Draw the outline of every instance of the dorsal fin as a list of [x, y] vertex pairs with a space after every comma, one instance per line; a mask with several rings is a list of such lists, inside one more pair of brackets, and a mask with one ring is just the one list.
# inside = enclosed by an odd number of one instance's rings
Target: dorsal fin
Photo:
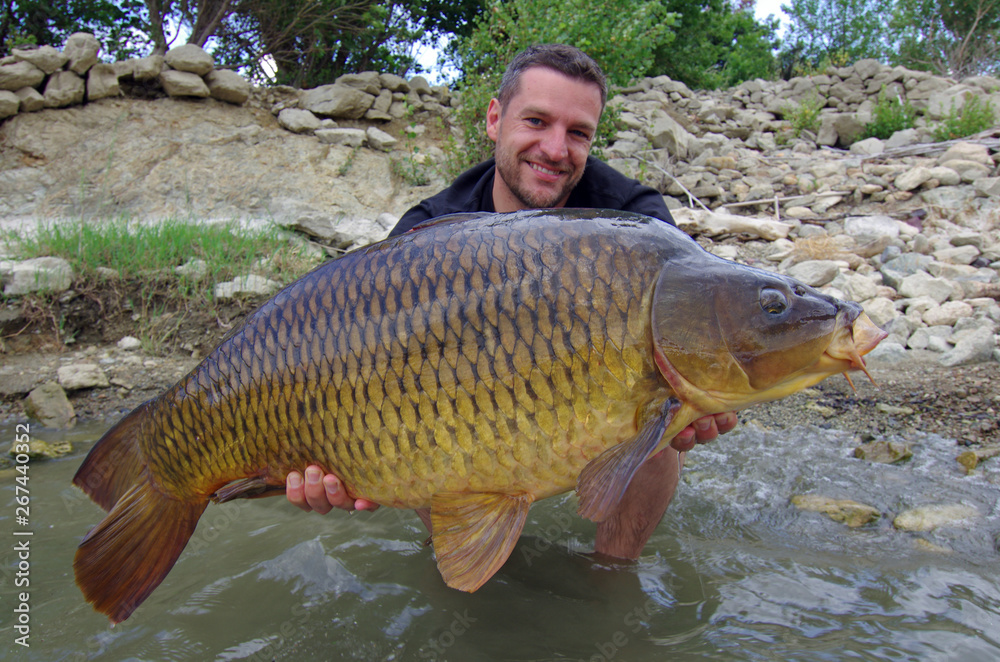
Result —
[[413, 226], [408, 232], [418, 231], [429, 227], [457, 223], [492, 215], [490, 212], [457, 212], [436, 217], [423, 221]]

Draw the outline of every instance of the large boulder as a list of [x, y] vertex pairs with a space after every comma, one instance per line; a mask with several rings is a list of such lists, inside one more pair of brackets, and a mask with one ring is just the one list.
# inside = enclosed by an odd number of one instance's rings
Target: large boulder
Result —
[[248, 82], [236, 72], [231, 70], [222, 69], [209, 72], [203, 77], [212, 98], [239, 105], [244, 103], [249, 97], [250, 87]]
[[20, 97], [13, 92], [5, 90], [0, 90], [0, 120], [17, 114], [20, 106]]
[[44, 100], [46, 108], [58, 108], [83, 103], [86, 89], [84, 79], [72, 71], [58, 71], [50, 77], [44, 91]]
[[34, 112], [43, 109], [45, 106], [44, 98], [41, 93], [31, 87], [26, 87], [15, 91], [20, 100], [20, 107], [19, 112], [25, 113], [30, 112]]
[[671, 155], [681, 159], [687, 159], [694, 137], [687, 131], [672, 117], [667, 113], [657, 109], [652, 114], [646, 130], [646, 136], [655, 149], [666, 149]]
[[87, 81], [87, 100], [92, 101], [107, 97], [118, 96], [120, 91], [117, 72], [113, 64], [105, 63], [98, 63], [91, 68], [88, 74]]
[[169, 50], [164, 57], [166, 64], [173, 69], [202, 76], [213, 70], [214, 64], [212, 57], [196, 44], [189, 43]]
[[159, 80], [167, 94], [172, 97], [210, 97], [210, 92], [202, 77], [194, 73], [169, 69], [161, 72]]
[[3, 275], [4, 286], [3, 290], [4, 296], [19, 296], [33, 292], [44, 291], [60, 292], [70, 288], [74, 275], [71, 267], [67, 261], [61, 258], [53, 257], [39, 257], [11, 264], [10, 271]]
[[164, 65], [164, 57], [161, 55], [151, 55], [146, 57], [135, 60], [133, 64], [133, 78], [137, 81], [144, 81], [156, 79], [159, 77]]
[[12, 55], [19, 60], [29, 62], [38, 68], [46, 74], [51, 74], [63, 67], [67, 62], [69, 58], [66, 54], [51, 46], [47, 45], [34, 48], [16, 48], [11, 51]]
[[311, 133], [320, 128], [320, 120], [310, 111], [299, 108], [284, 108], [279, 113], [277, 117], [278, 123], [286, 129], [294, 133], [301, 133], [306, 134]]
[[82, 76], [94, 65], [98, 62], [98, 55], [100, 51], [100, 44], [92, 34], [80, 32], [70, 36], [65, 43], [64, 52], [68, 58], [67, 66], [69, 70]]
[[25, 414], [30, 418], [36, 420], [45, 427], [56, 428], [68, 428], [74, 424], [76, 416], [73, 408], [62, 388], [56, 382], [47, 382], [32, 390], [23, 403]]
[[375, 96], [352, 87], [340, 84], [330, 84], [304, 91], [299, 103], [299, 107], [308, 110], [318, 116], [339, 119], [359, 119], [370, 109], [375, 99]]
[[33, 64], [26, 61], [19, 61], [13, 63], [0, 66], [0, 90], [14, 91], [26, 87], [35, 87], [41, 84], [45, 76], [45, 72]]

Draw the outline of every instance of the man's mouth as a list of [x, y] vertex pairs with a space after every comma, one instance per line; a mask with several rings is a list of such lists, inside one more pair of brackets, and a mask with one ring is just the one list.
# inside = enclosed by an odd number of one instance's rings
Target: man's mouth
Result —
[[534, 162], [526, 162], [530, 168], [539, 173], [546, 176], [551, 177], [558, 177], [564, 173], [559, 170], [552, 169], [541, 165]]

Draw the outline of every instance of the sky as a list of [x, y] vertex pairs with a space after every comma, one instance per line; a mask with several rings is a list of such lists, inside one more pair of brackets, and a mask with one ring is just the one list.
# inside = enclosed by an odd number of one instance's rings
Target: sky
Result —
[[757, 0], [755, 7], [755, 14], [759, 20], [773, 14], [777, 18], [781, 19], [783, 28], [788, 19], [781, 10], [781, 4], [790, 4], [790, 0]]

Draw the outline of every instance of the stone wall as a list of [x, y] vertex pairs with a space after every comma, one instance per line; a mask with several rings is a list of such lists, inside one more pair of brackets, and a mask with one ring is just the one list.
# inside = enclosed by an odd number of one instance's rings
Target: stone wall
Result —
[[157, 55], [111, 63], [98, 61], [101, 45], [92, 34], [77, 33], [70, 36], [61, 51], [51, 46], [14, 49], [11, 55], [0, 60], [0, 120], [22, 112], [31, 112], [47, 108], [60, 108], [120, 95], [124, 92], [140, 96], [161, 91], [170, 96], [193, 97], [210, 97], [235, 104], [243, 104], [249, 96], [250, 86], [243, 77], [233, 71], [215, 68], [212, 58], [203, 49], [191, 44], [172, 49], [164, 56]]
[[[92, 34], [78, 33], [69, 37], [62, 50], [49, 46], [15, 49], [10, 56], [0, 60], [0, 119], [48, 108], [62, 108], [117, 96], [148, 98], [166, 97], [189, 98], [212, 98], [238, 105], [244, 104], [250, 98], [251, 86], [235, 71], [215, 68], [213, 58], [200, 47], [190, 43], [172, 49], [163, 56], [157, 55], [109, 63], [98, 61], [101, 45]], [[444, 115], [453, 97], [446, 86], [432, 86], [421, 75], [409, 79], [386, 73], [343, 74], [331, 84], [303, 91], [281, 85], [259, 94], [277, 116], [280, 125], [291, 132], [314, 135], [320, 142], [355, 147], [366, 145], [378, 150], [390, 151], [397, 141], [394, 137], [378, 129], [379, 124], [402, 118], [407, 114]], [[365, 129], [338, 126], [337, 120], [358, 120], [373, 124]]]

